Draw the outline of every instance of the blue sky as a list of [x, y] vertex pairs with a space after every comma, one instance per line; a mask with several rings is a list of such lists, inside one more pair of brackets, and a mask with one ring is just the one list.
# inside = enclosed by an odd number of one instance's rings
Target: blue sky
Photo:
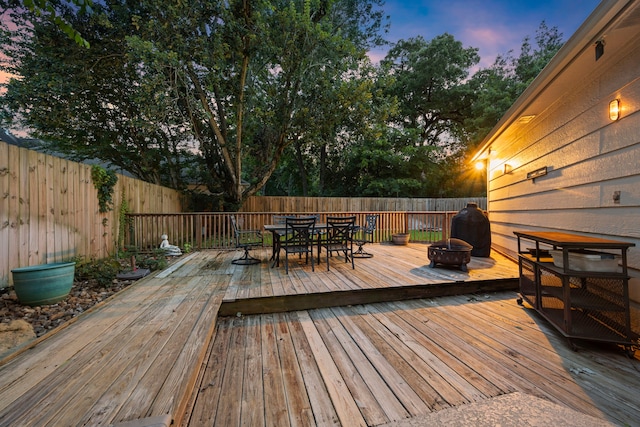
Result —
[[[540, 23], [544, 20], [549, 28], [557, 27], [565, 41], [574, 33], [601, 1], [597, 0], [456, 0], [386, 0], [384, 10], [391, 24], [389, 32], [385, 38], [390, 42], [415, 37], [419, 35], [428, 40], [446, 32], [452, 35], [466, 47], [478, 47], [481, 60], [480, 67], [489, 67], [497, 55], [503, 55], [512, 49], [516, 57], [523, 40], [527, 35], [533, 39]], [[386, 54], [388, 47], [370, 52], [370, 57], [376, 62]]]

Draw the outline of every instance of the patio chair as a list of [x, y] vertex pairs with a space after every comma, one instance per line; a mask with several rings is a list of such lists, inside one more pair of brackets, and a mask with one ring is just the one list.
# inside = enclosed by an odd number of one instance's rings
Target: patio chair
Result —
[[[279, 266], [279, 254], [281, 250], [281, 240], [284, 235], [285, 231], [283, 230], [282, 232], [278, 232], [274, 231], [272, 234], [272, 246], [273, 250], [271, 258], [273, 262], [273, 266]], [[277, 225], [282, 225], [284, 230], [286, 226], [286, 218], [296, 218], [296, 216], [286, 215], [272, 215], [272, 224]]]
[[319, 262], [322, 247], [326, 250], [327, 271], [330, 269], [329, 258], [334, 252], [341, 253], [345, 256], [345, 262], [351, 261], [353, 270], [355, 267], [353, 255], [353, 234], [355, 227], [355, 216], [350, 216], [346, 217], [327, 217], [327, 231], [322, 240], [319, 240], [318, 247], [318, 258]]
[[310, 257], [312, 270], [314, 272], [313, 248], [315, 233], [315, 227], [316, 221], [315, 217], [303, 217], [301, 218], [286, 218], [285, 222], [286, 230], [285, 235], [281, 237], [280, 247], [285, 253], [285, 268], [286, 274], [288, 274], [289, 258], [289, 254], [298, 254], [299, 258], [305, 253], [306, 258], [305, 262], [308, 263]]
[[239, 226], [235, 215], [230, 215], [230, 219], [233, 227], [236, 248], [245, 250], [243, 256], [240, 258], [232, 260], [232, 264], [245, 265], [257, 264], [261, 262], [260, 259], [250, 256], [249, 252], [251, 248], [263, 245], [263, 236], [260, 230], [242, 230]]
[[354, 233], [354, 242], [359, 248], [353, 253], [353, 257], [358, 258], [370, 258], [374, 255], [363, 250], [363, 246], [367, 243], [373, 243], [373, 236], [377, 226], [379, 215], [375, 214], [367, 214], [365, 218], [365, 225], [357, 227]]

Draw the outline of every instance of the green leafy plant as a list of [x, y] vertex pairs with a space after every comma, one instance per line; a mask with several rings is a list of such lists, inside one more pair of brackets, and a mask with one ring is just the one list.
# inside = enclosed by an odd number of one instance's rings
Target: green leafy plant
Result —
[[152, 256], [141, 256], [137, 257], [136, 262], [137, 266], [141, 268], [147, 268], [152, 271], [165, 269], [168, 265], [168, 262], [164, 254], [163, 250], [155, 249]]
[[137, 263], [137, 258], [139, 254], [138, 252], [138, 248], [134, 245], [125, 245], [118, 250], [118, 258], [121, 259], [126, 259], [132, 257], [130, 256], [134, 256], [136, 257], [136, 261]]
[[123, 187], [122, 194], [122, 200], [118, 214], [118, 227], [117, 246], [118, 252], [123, 247], [124, 239], [126, 232], [127, 227], [131, 226], [132, 222], [131, 218], [126, 216], [130, 211], [124, 188]]
[[99, 210], [100, 213], [106, 213], [112, 209], [113, 201], [113, 190], [118, 180], [115, 172], [105, 169], [98, 165], [93, 165], [91, 173], [93, 183], [98, 192]]
[[81, 256], [76, 260], [75, 277], [76, 281], [96, 280], [101, 286], [110, 287], [121, 268], [121, 266], [114, 258], [92, 259], [87, 262]]
[[193, 249], [191, 244], [189, 243], [185, 243], [183, 247], [183, 252], [186, 253], [190, 253], [192, 250]]

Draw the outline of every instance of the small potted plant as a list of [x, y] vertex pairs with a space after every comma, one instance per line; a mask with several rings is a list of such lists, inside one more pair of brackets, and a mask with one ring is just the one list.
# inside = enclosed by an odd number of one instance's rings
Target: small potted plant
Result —
[[409, 241], [410, 237], [410, 233], [398, 233], [392, 235], [392, 243], [396, 245], [407, 245]]

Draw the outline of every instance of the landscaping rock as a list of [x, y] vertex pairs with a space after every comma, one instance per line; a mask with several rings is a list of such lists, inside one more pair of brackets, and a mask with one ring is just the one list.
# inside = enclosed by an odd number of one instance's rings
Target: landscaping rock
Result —
[[8, 350], [25, 342], [39, 337], [81, 314], [95, 305], [107, 299], [112, 295], [131, 285], [134, 281], [115, 281], [111, 287], [105, 288], [89, 281], [75, 282], [69, 295], [66, 299], [55, 304], [32, 307], [20, 304], [14, 291], [6, 289], [0, 290], [0, 356]]

